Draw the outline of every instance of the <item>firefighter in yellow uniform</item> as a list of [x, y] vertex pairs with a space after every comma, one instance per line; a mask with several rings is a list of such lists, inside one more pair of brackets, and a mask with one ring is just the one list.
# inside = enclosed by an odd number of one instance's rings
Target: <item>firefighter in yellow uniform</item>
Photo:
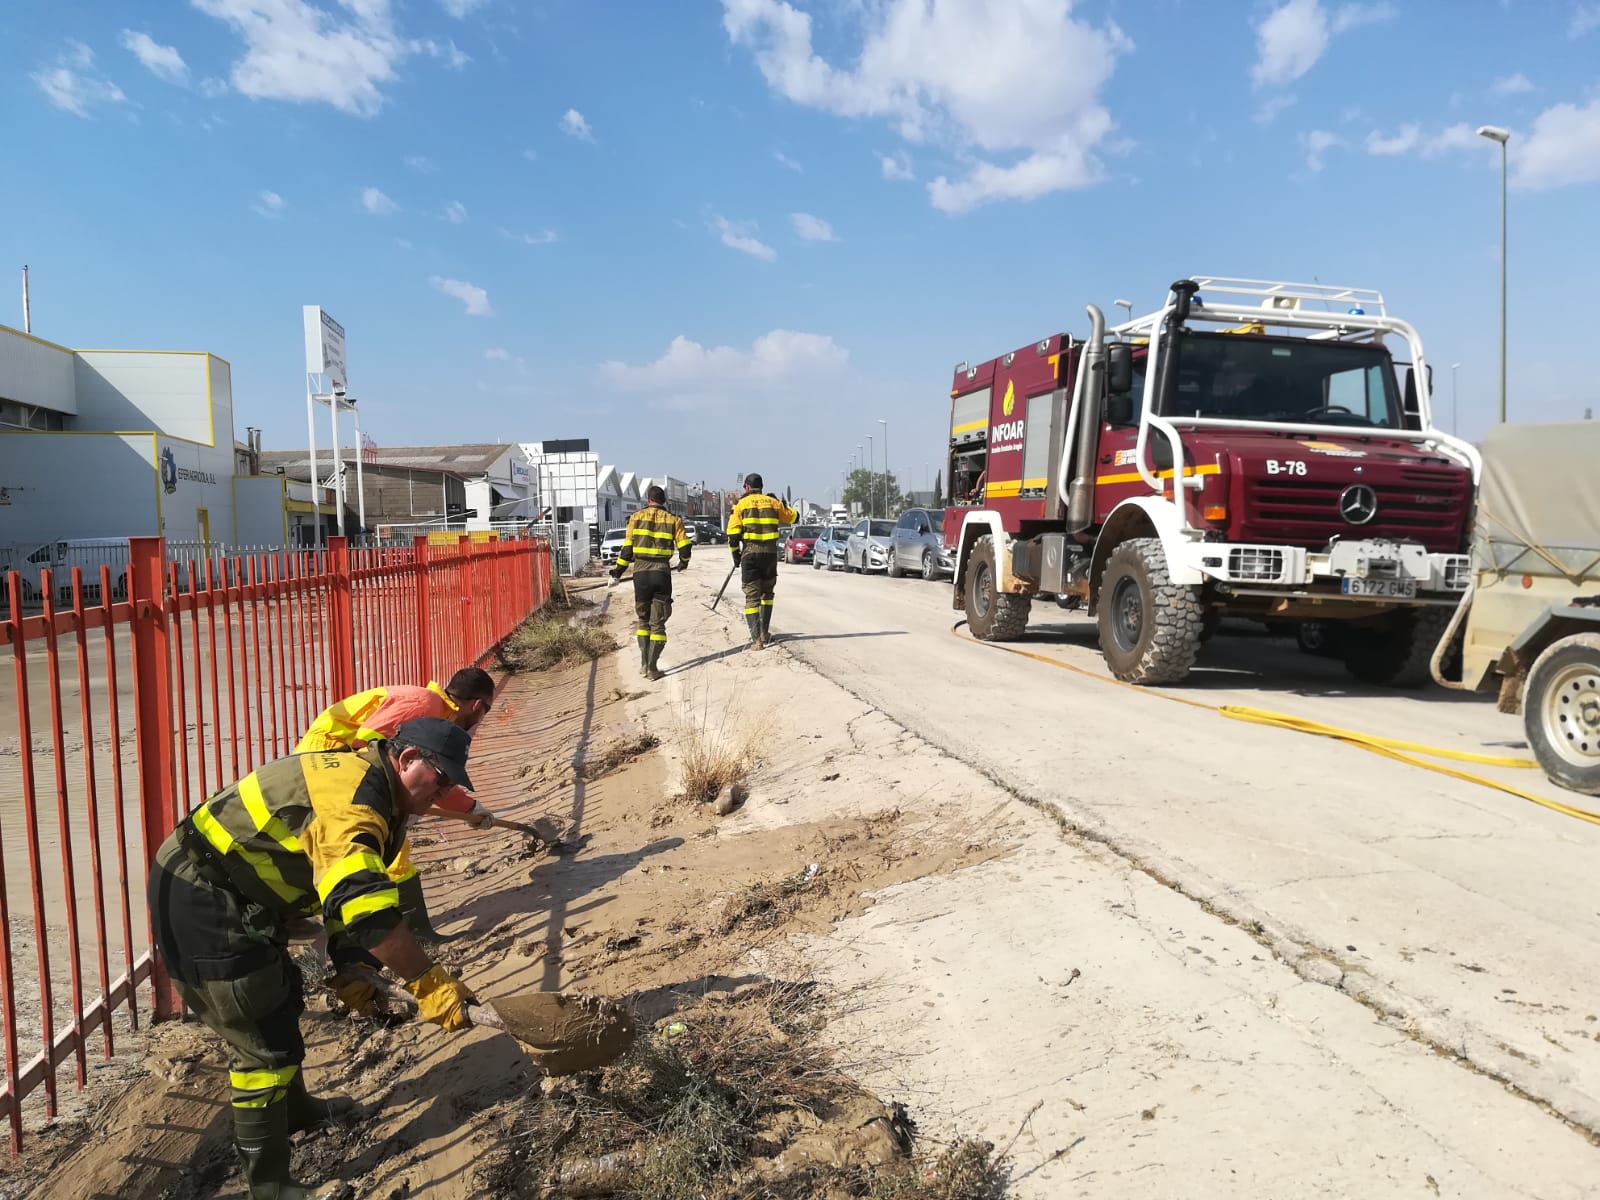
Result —
[[637, 623], [636, 634], [640, 652], [641, 672], [648, 680], [658, 680], [664, 677], [657, 664], [667, 641], [666, 624], [672, 609], [672, 555], [679, 555], [677, 570], [685, 570], [689, 564], [692, 544], [680, 519], [665, 508], [666, 494], [661, 486], [653, 485], [646, 490], [647, 507], [630, 516], [614, 568], [610, 573], [613, 584], [618, 583], [630, 563], [634, 565], [634, 588]]
[[744, 480], [745, 493], [733, 508], [727, 529], [734, 565], [739, 567], [746, 602], [744, 611], [749, 629], [751, 648], [759, 650], [769, 643], [774, 592], [777, 578], [779, 527], [795, 523], [798, 514], [772, 493], [762, 494], [763, 480], [758, 473], [750, 473]]
[[[431, 681], [424, 687], [405, 685], [373, 688], [342, 699], [320, 714], [293, 750], [297, 754], [354, 749], [390, 737], [403, 722], [427, 716], [449, 720], [469, 733], [492, 709], [495, 690], [493, 678], [480, 668], [469, 667], [456, 671], [444, 687]], [[398, 884], [402, 912], [414, 936], [427, 941], [450, 941], [432, 928], [418, 869], [412, 863], [409, 839], [405, 840], [387, 869], [390, 878]], [[493, 815], [463, 788], [451, 788], [439, 797], [435, 806], [468, 814], [479, 829], [493, 825]]]
[[375, 988], [346, 969], [356, 964], [381, 964], [400, 977], [419, 1002], [419, 1015], [451, 1032], [468, 1027], [472, 991], [427, 957], [404, 923], [396, 887], [385, 870], [405, 837], [406, 824], [452, 786], [472, 787], [466, 769], [469, 740], [464, 730], [443, 719], [425, 718], [401, 724], [392, 737], [355, 752], [298, 754], [271, 762], [209, 798], [163, 841], [149, 874], [148, 893], [156, 944], [167, 971], [182, 1000], [229, 1045], [234, 1133], [252, 1200], [305, 1200], [312, 1192], [291, 1178], [289, 1137], [354, 1109], [354, 1102], [319, 1100], [309, 1095], [301, 1071], [306, 1049], [298, 1021], [303, 1009], [303, 979], [288, 950], [290, 924], [320, 915], [327, 933], [337, 995], [355, 1011], [372, 1012]]

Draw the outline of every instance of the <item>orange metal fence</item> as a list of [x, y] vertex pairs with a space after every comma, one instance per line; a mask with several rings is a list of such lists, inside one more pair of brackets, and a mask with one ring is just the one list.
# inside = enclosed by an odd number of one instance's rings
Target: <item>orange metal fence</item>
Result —
[[145, 870], [176, 821], [221, 787], [289, 750], [320, 710], [339, 697], [379, 684], [443, 679], [461, 665], [484, 662], [503, 639], [550, 598], [551, 554], [544, 539], [432, 545], [418, 537], [411, 548], [350, 549], [343, 538], [330, 538], [327, 551], [295, 551], [174, 563], [158, 538], [134, 538], [125, 582], [101, 566], [98, 580], [72, 569], [70, 590], [41, 572], [42, 613], [21, 616], [23, 580], [15, 571], [0, 577], [7, 603], [0, 621], [0, 648], [13, 660], [14, 715], [0, 691], [0, 1033], [5, 1052], [0, 1114], [9, 1124], [12, 1153], [20, 1150], [26, 1114], [57, 1115], [57, 1068], [73, 1059], [77, 1086], [84, 1086], [94, 1042], [108, 1059], [115, 1051], [113, 1014], [125, 1008], [129, 1029], [139, 1028], [141, 984], [157, 1019], [177, 1011], [155, 956], [144, 898]]

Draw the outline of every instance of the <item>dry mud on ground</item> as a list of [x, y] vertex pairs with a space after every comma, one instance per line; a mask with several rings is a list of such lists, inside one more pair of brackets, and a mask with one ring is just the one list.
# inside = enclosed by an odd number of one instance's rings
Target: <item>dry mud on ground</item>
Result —
[[[649, 1158], [639, 1135], [653, 1099], [687, 1073], [742, 1079], [740, 1087], [713, 1087], [669, 1119], [685, 1124], [684, 1138], [653, 1140], [683, 1155], [732, 1153], [755, 1164], [727, 1175], [727, 1196], [865, 1195], [866, 1164], [907, 1162], [912, 1120], [859, 1088], [818, 1038], [834, 1007], [790, 948], [795, 935], [824, 938], [837, 921], [864, 911], [874, 890], [1000, 858], [1011, 848], [995, 823], [899, 789], [870, 770], [847, 782], [854, 754], [847, 741], [823, 755], [838, 767], [822, 785], [850, 801], [810, 820], [766, 788], [827, 735], [794, 730], [777, 705], [758, 709], [709, 687], [664, 708], [636, 702], [646, 683], [617, 669], [631, 654], [508, 677], [494, 713], [474, 740], [474, 776], [488, 805], [514, 820], [551, 819], [562, 832], [555, 849], [504, 830], [481, 834], [447, 822], [425, 822], [415, 838], [436, 926], [461, 936], [436, 952], [486, 1000], [546, 987], [630, 999], [641, 1030], [638, 1049], [615, 1068], [551, 1085], [508, 1037], [482, 1027], [455, 1037], [414, 1022], [392, 1025], [350, 1018], [333, 1006], [308, 956], [307, 1080], [314, 1091], [344, 1090], [369, 1108], [357, 1125], [300, 1138], [294, 1166], [306, 1182], [349, 1181], [351, 1197], [668, 1195], [688, 1177], [661, 1152]], [[229, 1138], [225, 1056], [216, 1038], [192, 1023], [157, 1028], [142, 1066], [122, 1064], [133, 1081], [89, 1094], [86, 1114], [31, 1139], [27, 1156], [0, 1185], [5, 1197], [160, 1197], [171, 1200], [243, 1197]], [[682, 796], [681, 747], [742, 753], [753, 737], [764, 745], [742, 808], [725, 817]], [[951, 1160], [916, 1182], [958, 1185], [963, 1163]], [[601, 617], [626, 638], [632, 624], [610, 613]], [[878, 1195], [958, 1195], [967, 1191], [882, 1191]]]

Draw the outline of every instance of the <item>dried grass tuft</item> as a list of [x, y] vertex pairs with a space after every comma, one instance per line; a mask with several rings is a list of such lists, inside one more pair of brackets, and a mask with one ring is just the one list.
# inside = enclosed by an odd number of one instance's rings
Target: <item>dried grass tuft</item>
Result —
[[500, 663], [508, 672], [541, 671], [572, 662], [592, 661], [617, 648], [617, 643], [608, 631], [590, 619], [542, 612], [533, 616], [504, 643], [499, 652]]

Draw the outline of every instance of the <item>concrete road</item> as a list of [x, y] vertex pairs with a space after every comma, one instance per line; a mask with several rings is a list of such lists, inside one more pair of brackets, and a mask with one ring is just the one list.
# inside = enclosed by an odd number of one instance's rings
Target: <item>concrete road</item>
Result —
[[[1121, 859], [1237, 926], [1308, 981], [1337, 991], [1467, 1069], [1487, 1074], [1592, 1139], [1600, 1125], [1600, 913], [1593, 883], [1600, 828], [1478, 784], [1428, 771], [1331, 740], [1230, 720], [1215, 711], [1162, 698], [1265, 708], [1343, 727], [1457, 749], [1524, 755], [1520, 724], [1485, 702], [1432, 688], [1414, 694], [1355, 686], [1338, 663], [1310, 658], [1282, 639], [1226, 631], [1211, 643], [1187, 687], [1137, 690], [1110, 682], [1100, 661], [1092, 621], [1040, 604], [1020, 649], [1052, 661], [1033, 661], [951, 633], [950, 586], [785, 567], [780, 577], [774, 626], [786, 649], [872, 707], [1113, 851]], [[1482, 774], [1570, 804], [1584, 799], [1553, 788], [1535, 771], [1486, 770]]]

